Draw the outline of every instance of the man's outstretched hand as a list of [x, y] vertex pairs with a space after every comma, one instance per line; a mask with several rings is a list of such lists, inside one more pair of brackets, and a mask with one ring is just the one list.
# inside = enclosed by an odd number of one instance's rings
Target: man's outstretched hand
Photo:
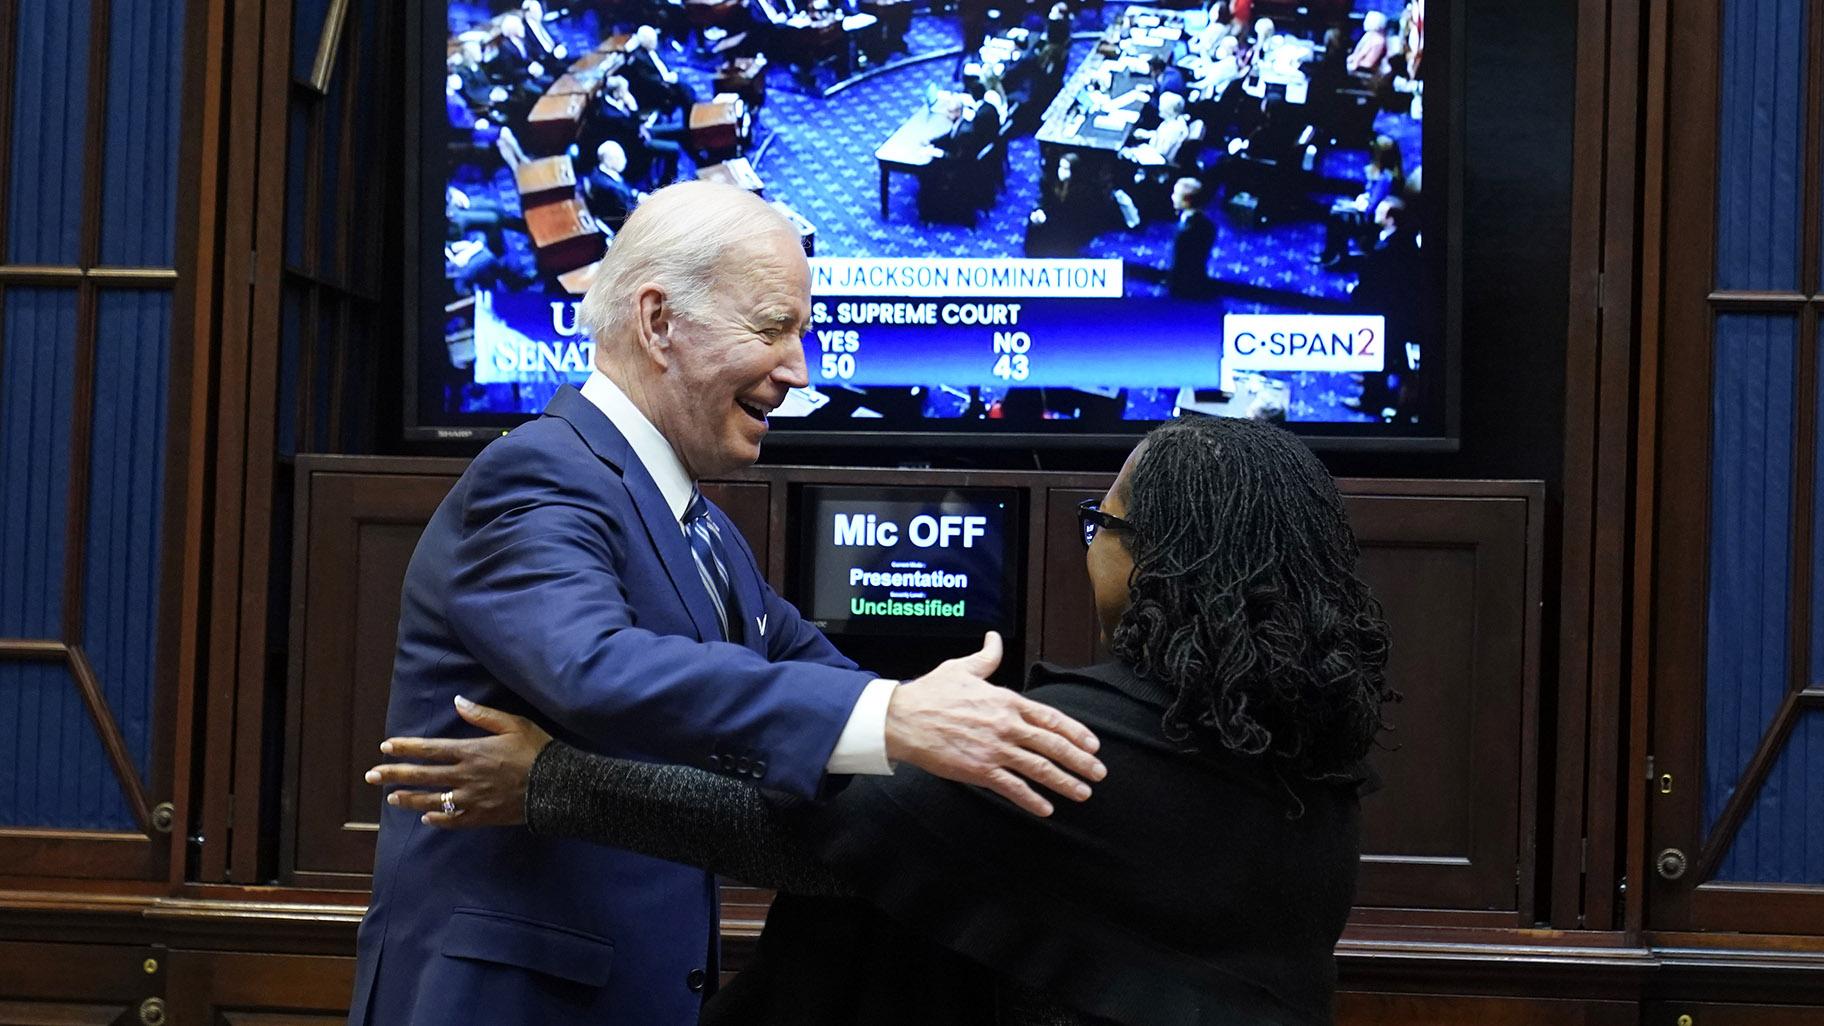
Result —
[[987, 682], [1002, 660], [1002, 642], [998, 633], [988, 632], [980, 651], [939, 664], [935, 669], [894, 689], [886, 724], [886, 754], [890, 760], [909, 763], [941, 777], [986, 788], [1036, 816], [1050, 816], [1054, 806], [1030, 786], [1033, 782], [1071, 800], [1084, 801], [1092, 793], [1084, 780], [1101, 781], [1107, 772], [1095, 755], [1100, 743], [1090, 730], [1053, 708]]

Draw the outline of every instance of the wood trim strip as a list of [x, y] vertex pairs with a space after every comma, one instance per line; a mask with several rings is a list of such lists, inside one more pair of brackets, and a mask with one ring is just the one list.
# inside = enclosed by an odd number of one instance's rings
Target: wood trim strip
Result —
[[[1802, 191], [1800, 285], [1802, 291], [1809, 293], [1813, 311], [1824, 298], [1824, 283], [1820, 279], [1824, 224], [1820, 222], [1824, 215], [1824, 181], [1824, 127], [1820, 127], [1820, 118], [1824, 118], [1824, 61], [1819, 60], [1824, 51], [1824, 3], [1812, 0], [1806, 13], [1807, 43], [1807, 75], [1804, 118], [1800, 145], [1803, 164], [1801, 184]], [[1816, 330], [1804, 336], [1815, 346]]]
[[1619, 872], [1626, 878], [1640, 881], [1634, 899], [1623, 904], [1620, 927], [1632, 938], [1644, 929], [1649, 890], [1647, 868], [1649, 792], [1642, 782], [1652, 745], [1651, 703], [1656, 614], [1655, 575], [1658, 560], [1657, 541], [1658, 398], [1661, 370], [1660, 338], [1663, 322], [1667, 187], [1667, 117], [1670, 20], [1666, 5], [1649, 3], [1645, 8], [1645, 36], [1639, 49], [1646, 66], [1640, 89], [1644, 107], [1640, 195], [1638, 329], [1635, 335], [1639, 347], [1635, 375], [1633, 518], [1632, 570], [1623, 597], [1630, 598], [1633, 614], [1626, 653], [1628, 734], [1623, 778], [1616, 787], [1623, 797], [1626, 837], [1619, 859]]
[[[354, 184], [361, 178], [355, 165], [356, 97], [360, 95], [361, 77], [365, 70], [363, 40], [366, 22], [358, 16], [346, 30], [339, 24], [341, 49], [346, 51], [340, 119], [341, 144], [339, 148], [337, 180], [341, 187], [336, 198], [337, 224], [352, 225], [362, 222], [357, 216], [358, 200], [365, 193]], [[330, 366], [325, 437], [332, 448], [340, 449], [349, 443], [343, 436], [345, 395], [349, 370], [350, 337], [356, 301], [345, 287], [338, 290], [334, 305], [335, 321], [333, 341], [329, 349]], [[335, 275], [345, 283], [353, 280], [351, 237], [357, 232], [346, 230], [336, 233], [334, 240]], [[339, 15], [346, 21], [347, 13], [345, 9]]]
[[158, 765], [169, 768], [169, 795], [176, 807], [176, 823], [167, 848], [167, 879], [174, 888], [184, 883], [190, 834], [202, 826], [192, 802], [201, 792], [204, 745], [199, 744], [199, 709], [206, 708], [204, 657], [208, 619], [204, 594], [207, 569], [210, 444], [213, 403], [209, 402], [222, 260], [220, 209], [225, 178], [223, 161], [225, 86], [230, 71], [225, 42], [227, 0], [191, 0], [186, 28], [186, 52], [193, 56], [184, 78], [183, 121], [194, 128], [181, 134], [179, 167], [186, 176], [178, 191], [176, 260], [185, 270], [175, 288], [172, 345], [172, 375], [166, 489], [168, 500], [163, 569], [167, 589], [161, 619], [160, 659], [175, 686], [164, 693], [172, 703], [171, 732], [155, 740], [155, 753], [170, 750]]
[[44, 639], [18, 639], [0, 638], [0, 659], [63, 660], [69, 648], [62, 640]]
[[68, 650], [68, 665], [129, 806], [142, 832], [151, 837], [151, 808], [143, 782], [128, 750], [123, 737], [108, 707], [99, 680], [85, 654], [79, 646], [72, 645]]
[[220, 206], [222, 214], [218, 368], [214, 391], [213, 507], [208, 534], [212, 537], [211, 574], [204, 620], [207, 625], [206, 731], [203, 744], [204, 778], [200, 796], [202, 845], [197, 874], [204, 881], [228, 880], [229, 808], [235, 785], [233, 754], [241, 609], [242, 537], [246, 469], [244, 463], [247, 408], [247, 350], [249, 345], [255, 234], [257, 141], [261, 8], [254, 0], [229, 0], [232, 38], [220, 54], [228, 72], [224, 88], [228, 101], [223, 133], [225, 184]]
[[260, 45], [255, 50], [259, 103], [255, 177], [251, 305], [246, 334], [233, 339], [247, 355], [246, 391], [241, 400], [245, 442], [232, 453], [243, 465], [245, 487], [237, 533], [240, 539], [241, 572], [233, 600], [240, 609], [233, 677], [236, 693], [233, 756], [233, 821], [247, 826], [234, 831], [228, 856], [233, 879], [253, 882], [261, 877], [260, 817], [264, 759], [268, 608], [276, 463], [276, 408], [268, 398], [277, 394], [284, 229], [287, 129], [290, 77], [292, 3], [288, 0], [269, 0], [254, 6], [262, 23]]
[[1593, 510], [1588, 753], [1586, 757], [1584, 836], [1589, 837], [1580, 927], [1614, 930], [1624, 828], [1622, 782], [1632, 778], [1626, 742], [1627, 628], [1634, 611], [1627, 604], [1631, 552], [1628, 533], [1629, 491], [1635, 455], [1631, 447], [1634, 383], [1640, 366], [1636, 363], [1637, 295], [1642, 275], [1636, 239], [1640, 222], [1641, 105], [1643, 92], [1640, 73], [1645, 15], [1638, 0], [1611, 0], [1608, 116], [1603, 128], [1607, 156], [1605, 173], [1599, 378]]
[[174, 268], [148, 267], [107, 267], [10, 264], [0, 263], [0, 284], [69, 286], [87, 283], [103, 287], [169, 287], [179, 279], [179, 272]]
[[[82, 644], [88, 530], [98, 302], [95, 290], [85, 281], [78, 284], [74, 372], [63, 585], [62, 634], [73, 648]], [[99, 263], [101, 187], [103, 181], [107, 87], [110, 0], [90, 0], [90, 26], [84, 150], [90, 157], [84, 169], [78, 263], [85, 269]], [[106, 716], [105, 700], [99, 709], [91, 707], [91, 715]]]
[[1706, 838], [1689, 877], [1697, 886], [1710, 881], [1759, 795], [1767, 777], [1783, 749], [1797, 719], [1802, 691], [1794, 690], [1786, 694], [1729, 799]]
[[1800, 292], [1739, 290], [1712, 290], [1705, 297], [1720, 312], [1747, 312], [1768, 314], [1781, 313], [1796, 313], [1807, 306], [1824, 302], [1824, 296]]
[[[1691, 739], [1705, 737], [1704, 678], [1708, 580], [1710, 473], [1715, 311], [1707, 298], [1716, 288], [1716, 177], [1721, 109], [1718, 41], [1724, 28], [1719, 4], [1709, 3], [1665, 20], [1663, 58], [1654, 62], [1649, 96], [1663, 96], [1662, 124], [1664, 174], [1648, 182], [1666, 189], [1662, 200], [1649, 209], [1662, 218], [1654, 262], [1664, 277], [1655, 297], [1658, 322], [1641, 330], [1643, 345], [1657, 352], [1656, 420], [1644, 422], [1641, 437], [1673, 486], [1662, 495], [1645, 494], [1640, 501], [1654, 504], [1653, 585], [1639, 597], [1652, 604], [1653, 633], [1648, 670], [1653, 695], [1636, 710], [1651, 726], [1651, 752], [1659, 770], [1689, 781], [1702, 780], [1701, 747]], [[1686, 786], [1667, 796], [1652, 792], [1647, 844], [1630, 873], [1645, 893], [1628, 901], [1630, 907], [1651, 902], [1653, 927], [1680, 929], [1694, 925], [1690, 882], [1664, 882], [1651, 869], [1646, 853], [1671, 846], [1693, 852], [1703, 846], [1702, 787]], [[1629, 781], [1627, 786], [1645, 792], [1645, 781]]]
[[[1593, 587], [1595, 463], [1601, 336], [1602, 216], [1604, 175], [1609, 12], [1606, 5], [1585, 4], [1579, 10], [1572, 172], [1569, 295], [1565, 368], [1565, 429], [1563, 463], [1563, 503], [1560, 552], [1557, 750], [1551, 762], [1553, 789], [1558, 796], [1549, 828], [1550, 908], [1533, 910], [1561, 928], [1574, 928], [1582, 922], [1583, 849], [1587, 819], [1582, 799], [1586, 787]], [[1536, 881], [1522, 881], [1523, 891], [1532, 889]]]

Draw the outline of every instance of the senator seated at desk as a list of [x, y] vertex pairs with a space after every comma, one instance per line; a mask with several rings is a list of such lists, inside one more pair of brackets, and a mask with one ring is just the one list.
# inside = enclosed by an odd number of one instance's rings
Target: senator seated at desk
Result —
[[628, 216], [644, 195], [626, 182], [624, 176], [627, 165], [627, 155], [619, 143], [608, 141], [601, 144], [597, 152], [598, 166], [579, 184], [585, 204], [594, 218], [611, 231], [619, 231]]

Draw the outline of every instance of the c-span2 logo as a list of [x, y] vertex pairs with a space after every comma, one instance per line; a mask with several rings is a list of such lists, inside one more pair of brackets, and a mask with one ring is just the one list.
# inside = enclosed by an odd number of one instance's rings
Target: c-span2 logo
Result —
[[1377, 315], [1231, 314], [1224, 317], [1224, 370], [1280, 371], [1377, 372], [1385, 370], [1385, 317]]

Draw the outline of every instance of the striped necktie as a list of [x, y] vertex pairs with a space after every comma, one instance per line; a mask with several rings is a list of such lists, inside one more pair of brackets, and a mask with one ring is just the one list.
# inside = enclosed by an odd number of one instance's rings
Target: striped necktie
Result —
[[721, 629], [723, 640], [731, 640], [728, 608], [731, 596], [727, 551], [719, 529], [710, 516], [708, 504], [700, 493], [694, 493], [683, 521], [683, 529], [701, 578], [714, 606]]

